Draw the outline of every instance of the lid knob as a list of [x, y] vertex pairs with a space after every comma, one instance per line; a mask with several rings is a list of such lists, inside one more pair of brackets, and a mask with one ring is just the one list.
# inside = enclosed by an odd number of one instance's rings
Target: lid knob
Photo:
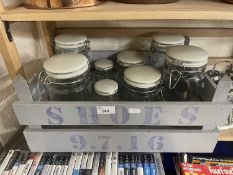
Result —
[[146, 65], [143, 65], [139, 66], [133, 66], [126, 69], [124, 73], [124, 79], [126, 83], [134, 87], [141, 88], [151, 88], [157, 86], [160, 82], [161, 77], [161, 73], [156, 69], [153, 67]]
[[145, 57], [143, 52], [135, 51], [124, 51], [120, 52], [117, 56], [117, 62], [123, 66], [128, 67], [135, 65], [144, 65], [145, 63]]
[[102, 79], [104, 80], [100, 80], [95, 83], [94, 88], [96, 93], [102, 96], [108, 96], [116, 94], [118, 90], [118, 85], [116, 81], [108, 79]]
[[108, 59], [99, 59], [101, 60], [97, 60], [95, 63], [95, 69], [102, 71], [107, 71], [112, 69], [113, 67], [113, 61]]
[[152, 37], [153, 41], [162, 45], [183, 45], [185, 41], [185, 37], [181, 35], [164, 34], [163, 34], [154, 34]]
[[45, 61], [43, 66], [45, 71], [47, 75], [53, 77], [51, 78], [60, 79], [67, 79], [75, 77], [80, 75], [84, 73], [88, 70], [89, 66], [89, 62], [87, 58], [82, 54], [78, 53], [73, 53], [69, 52], [71, 53], [65, 53], [52, 56], [52, 57]]
[[184, 67], [201, 67], [207, 64], [208, 60], [208, 52], [203, 49], [199, 47], [188, 45], [180, 45], [178, 46], [172, 46], [167, 49], [167, 56], [166, 61], [169, 63], [176, 62], [180, 62], [182, 63]]
[[75, 48], [75, 47], [84, 45], [85, 41], [86, 43], [87, 37], [85, 35], [77, 34], [59, 34], [61, 35], [57, 35], [54, 40], [55, 41], [55, 45], [62, 48]]

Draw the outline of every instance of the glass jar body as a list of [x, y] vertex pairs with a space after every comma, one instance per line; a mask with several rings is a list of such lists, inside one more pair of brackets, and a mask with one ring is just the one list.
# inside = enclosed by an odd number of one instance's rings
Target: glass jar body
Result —
[[41, 79], [41, 80], [44, 84], [47, 90], [49, 100], [54, 101], [85, 101], [89, 100], [91, 88], [90, 83], [90, 77], [89, 70], [82, 75], [72, 78], [60, 80], [49, 77], [44, 73], [42, 74], [44, 74]]
[[122, 65], [118, 63], [117, 66], [117, 77], [116, 77], [119, 87], [123, 87], [124, 81], [124, 72], [128, 67]]
[[107, 70], [100, 70], [96, 69], [94, 72], [93, 78], [94, 76], [94, 82], [99, 81], [97, 80], [107, 79], [116, 80], [116, 74], [113, 69]]
[[80, 53], [84, 55], [89, 59], [87, 60], [91, 61], [92, 58], [90, 50], [90, 43], [89, 41], [85, 41], [84, 44], [74, 45], [70, 45], [70, 48], [69, 45], [66, 45], [65, 47], [59, 44], [56, 44], [55, 42], [54, 51], [55, 49], [55, 54], [60, 54], [69, 52], [76, 53]]
[[168, 99], [172, 101], [196, 101], [198, 100], [197, 95], [198, 97], [197, 91], [202, 85], [204, 78], [204, 73], [206, 66], [206, 65], [199, 67], [186, 67], [174, 64], [166, 63], [166, 65], [163, 74], [164, 84], [168, 92]]
[[154, 42], [156, 41], [152, 41], [150, 47], [149, 56], [148, 61], [150, 65], [160, 70], [163, 69], [163, 68], [165, 64], [166, 52], [168, 46], [169, 48], [169, 45], [165, 46], [167, 45], [159, 45], [161, 44]]
[[123, 86], [120, 91], [120, 98], [125, 101], [162, 101], [163, 99], [163, 97], [162, 88], [158, 87], [161, 85], [157, 85], [156, 87], [148, 88], [139, 88], [131, 86], [124, 82], [123, 85]]
[[104, 96], [97, 93], [95, 93], [95, 97], [94, 100], [99, 101], [118, 101], [118, 93], [116, 93], [113, 95]]

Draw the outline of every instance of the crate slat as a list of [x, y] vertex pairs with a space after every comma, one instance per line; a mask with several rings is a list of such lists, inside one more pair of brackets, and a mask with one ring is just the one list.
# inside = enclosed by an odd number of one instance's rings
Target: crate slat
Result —
[[91, 129], [87, 130], [83, 129], [25, 129], [24, 134], [26, 139], [29, 147], [31, 151], [35, 152], [39, 151], [48, 152], [87, 152], [91, 151], [104, 152], [112, 152], [110, 151], [119, 152], [213, 152], [217, 140], [219, 136], [219, 131], [208, 131], [210, 132], [183, 130], [182, 131], [176, 130], [165, 130], [161, 131], [157, 130], [149, 130], [141, 129], [135, 130], [124, 129], [120, 130], [114, 129], [108, 131], [99, 129]]
[[[179, 102], [175, 103], [171, 102], [103, 102], [46, 102], [27, 104], [17, 102], [14, 105], [14, 110], [21, 125], [155, 125], [162, 126], [160, 125], [175, 126], [203, 126], [207, 128], [212, 129], [218, 126], [224, 125], [224, 124], [231, 109], [231, 104], [227, 102], [217, 102], [213, 103], [209, 102]], [[116, 113], [112, 114], [98, 114], [97, 107], [114, 108]]]

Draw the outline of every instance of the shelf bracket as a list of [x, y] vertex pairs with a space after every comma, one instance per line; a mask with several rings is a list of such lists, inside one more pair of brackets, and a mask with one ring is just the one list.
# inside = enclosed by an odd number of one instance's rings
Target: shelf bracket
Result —
[[25, 75], [22, 64], [13, 39], [10, 30], [10, 24], [9, 22], [5, 22], [0, 20], [0, 50], [5, 63], [8, 70], [8, 72], [12, 80], [14, 80], [17, 74], [20, 74], [25, 77]]
[[190, 43], [190, 37], [189, 36], [185, 36], [185, 40], [184, 45], [189, 45]]
[[10, 22], [9, 21], [5, 21], [3, 22], [4, 24], [5, 29], [9, 42], [12, 42], [13, 40], [12, 33], [11, 35], [10, 28]]

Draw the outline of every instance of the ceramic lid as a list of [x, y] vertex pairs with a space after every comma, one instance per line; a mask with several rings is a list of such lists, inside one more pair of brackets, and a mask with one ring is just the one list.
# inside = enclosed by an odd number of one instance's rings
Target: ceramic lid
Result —
[[62, 34], [55, 37], [55, 42], [56, 46], [63, 48], [70, 48], [77, 47], [77, 45], [83, 45], [84, 43], [87, 39], [88, 38], [84, 35], [78, 34]]
[[144, 65], [145, 63], [145, 57], [143, 52], [135, 51], [124, 51], [120, 52], [117, 56], [117, 62], [122, 65], [126, 67], [129, 67], [133, 65]]
[[168, 48], [167, 50], [167, 54], [166, 61], [170, 63], [174, 61], [180, 62], [184, 64], [185, 67], [200, 67], [206, 65], [208, 61], [208, 52], [203, 49], [195, 46], [191, 46], [184, 45], [180, 46], [173, 46]]
[[181, 35], [177, 35], [165, 34], [155, 34], [152, 36], [153, 40], [154, 41], [160, 44], [167, 45], [183, 45], [185, 41], [185, 37]]
[[151, 88], [157, 86], [159, 83], [161, 78], [161, 74], [159, 70], [158, 70], [153, 67], [145, 65], [140, 65], [142, 66], [133, 66], [126, 69], [124, 73], [124, 79], [126, 83], [134, 87], [141, 88]]
[[87, 71], [89, 67], [89, 62], [87, 58], [84, 55], [76, 53], [63, 53], [65, 54], [60, 54], [52, 56], [52, 57], [45, 61], [43, 66], [45, 71], [47, 75], [52, 77], [56, 79], [66, 79], [75, 77], [80, 75]]
[[102, 59], [95, 61], [95, 69], [103, 71], [107, 71], [113, 68], [113, 61], [108, 59]]
[[94, 86], [95, 90], [96, 93], [103, 96], [107, 96], [116, 94], [118, 90], [118, 85], [116, 81], [108, 79], [102, 79], [104, 80], [100, 80], [96, 82]]

